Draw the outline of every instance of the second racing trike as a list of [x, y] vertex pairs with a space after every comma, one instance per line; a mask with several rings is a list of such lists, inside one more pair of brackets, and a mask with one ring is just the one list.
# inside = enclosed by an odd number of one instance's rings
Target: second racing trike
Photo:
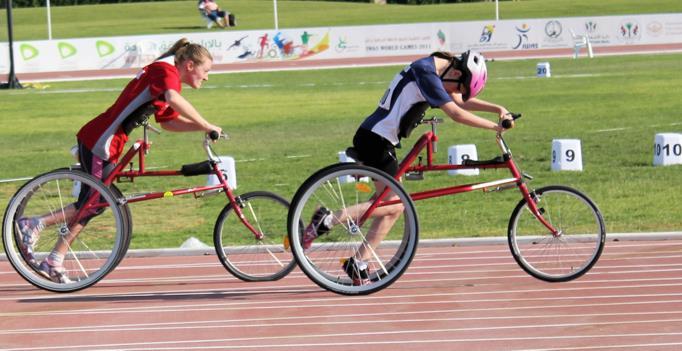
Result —
[[[511, 213], [507, 231], [508, 243], [515, 260], [527, 273], [539, 279], [550, 282], [568, 281], [586, 273], [600, 257], [606, 237], [604, 220], [598, 208], [588, 196], [570, 187], [558, 185], [530, 189], [525, 181], [533, 179], [517, 167], [511, 151], [500, 132], [496, 138], [502, 156], [483, 161], [465, 160], [461, 165], [433, 163], [437, 140], [436, 127], [443, 119], [431, 118], [420, 121], [431, 126], [431, 130], [423, 134], [400, 164], [398, 173], [395, 178], [379, 170], [356, 163], [339, 163], [320, 170], [308, 178], [298, 190], [292, 201], [288, 219], [288, 243], [300, 267], [310, 279], [327, 290], [346, 295], [367, 294], [381, 290], [396, 281], [412, 262], [418, 242], [418, 220], [413, 201], [479, 190], [494, 191], [517, 188], [522, 198]], [[403, 175], [418, 176], [424, 172], [469, 169], [495, 169], [508, 168], [512, 177], [490, 181], [454, 186], [408, 194], [398, 181]], [[305, 223], [316, 225], [322, 213], [329, 219], [324, 231], [312, 243], [304, 241]], [[504, 128], [512, 127], [511, 120], [502, 121]], [[346, 153], [353, 158], [354, 148], [349, 148]], [[425, 149], [426, 154], [424, 165], [420, 153]], [[362, 263], [352, 265], [348, 262]]]

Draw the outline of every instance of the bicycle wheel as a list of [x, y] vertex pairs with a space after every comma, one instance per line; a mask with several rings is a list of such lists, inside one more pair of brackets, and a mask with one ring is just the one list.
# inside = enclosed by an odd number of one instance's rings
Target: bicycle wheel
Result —
[[233, 204], [227, 204], [223, 209], [217, 219], [214, 229], [214, 245], [218, 256], [222, 264], [231, 274], [245, 281], [271, 281], [280, 279], [288, 274], [295, 266], [295, 262], [291, 253], [283, 247], [286, 237], [286, 217], [290, 204], [284, 199], [272, 193], [260, 191], [244, 194], [238, 197], [238, 204], [247, 222], [257, 230], [263, 236], [258, 238], [245, 226], [234, 212]]
[[[18, 273], [27, 281], [40, 288], [56, 292], [71, 292], [85, 288], [99, 281], [115, 267], [119, 261], [128, 239], [129, 233], [127, 213], [122, 207], [122, 201], [98, 179], [79, 171], [62, 169], [46, 173], [34, 178], [21, 187], [8, 203], [3, 222], [3, 243], [8, 259]], [[99, 195], [97, 206], [100, 214], [90, 219], [79, 233], [71, 232], [76, 226], [72, 223], [77, 211], [74, 204], [77, 200], [78, 192], [74, 187], [88, 185], [95, 196]], [[43, 274], [39, 268], [40, 263], [51, 253], [58, 243], [66, 247], [63, 264], [65, 277], [71, 282], [64, 282]], [[36, 238], [31, 251], [23, 242], [22, 224], [29, 220], [39, 224], [30, 231]]]
[[519, 202], [511, 216], [508, 229], [508, 241], [514, 259], [528, 274], [539, 279], [550, 282], [559, 282], [568, 281], [582, 276], [596, 263], [602, 252], [606, 237], [604, 220], [598, 208], [587, 196], [572, 188], [563, 186], [548, 186], [537, 190], [531, 194], [544, 218], [548, 222], [559, 231], [559, 235], [553, 235], [531, 212], [525, 199]]
[[[389, 175], [377, 169], [357, 164], [342, 163], [330, 166], [319, 171], [306, 180], [296, 193], [290, 209], [287, 223], [291, 248], [298, 265], [308, 277], [322, 288], [344, 295], [357, 295], [373, 293], [387, 287], [397, 280], [408, 267], [414, 256], [418, 240], [418, 219], [412, 200], [399, 183]], [[304, 241], [304, 232], [312, 226], [304, 227], [301, 223], [312, 223], [322, 207], [329, 211], [331, 220], [326, 226], [325, 231], [310, 244]], [[362, 218], [371, 204], [376, 205], [369, 218]], [[380, 189], [387, 189], [391, 192], [386, 195]]]

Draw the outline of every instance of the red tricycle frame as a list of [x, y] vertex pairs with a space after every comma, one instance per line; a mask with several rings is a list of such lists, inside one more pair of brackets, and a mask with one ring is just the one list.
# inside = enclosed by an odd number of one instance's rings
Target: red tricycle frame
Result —
[[[221, 136], [216, 134], [204, 139], [204, 148], [207, 154], [211, 170], [208, 174], [214, 174], [220, 181], [215, 185], [209, 185], [140, 194], [126, 197], [125, 202], [132, 203], [180, 195], [193, 194], [198, 198], [197, 194], [223, 190], [234, 209], [242, 224], [247, 227], [258, 240], [264, 235], [249, 223], [243, 214], [240, 204], [240, 198], [235, 196], [226, 179], [219, 167], [219, 158], [215, 156], [210, 144]], [[164, 170], [150, 171], [145, 169], [145, 157], [151, 148], [151, 144], [148, 138], [148, 128], [160, 134], [160, 132], [147, 123], [143, 123], [143, 138], [138, 140], [133, 144], [113, 170], [103, 181], [106, 186], [111, 185], [114, 181], [119, 182], [126, 180], [133, 182], [136, 177], [152, 177], [185, 176], [180, 170]], [[87, 213], [87, 209], [107, 206], [99, 203], [98, 196], [94, 195], [89, 198], [85, 205], [80, 208], [77, 215], [73, 218], [73, 223], [77, 223]], [[138, 168], [134, 170], [132, 161], [137, 155], [138, 161]], [[128, 171], [123, 169], [129, 167]]]
[[[421, 174], [425, 172], [470, 169], [491, 169], [508, 168], [513, 177], [485, 182], [479, 182], [410, 193], [411, 199], [415, 201], [450, 195], [478, 190], [489, 191], [489, 189], [500, 190], [516, 187], [520, 190], [532, 213], [555, 237], [561, 234], [546, 220], [540, 212], [525, 182], [524, 177], [531, 179], [531, 177], [522, 173], [513, 161], [512, 154], [501, 133], [497, 133], [496, 140], [502, 152], [502, 156], [494, 159], [481, 161], [466, 160], [461, 164], [434, 164], [434, 154], [437, 150], [438, 137], [436, 133], [436, 125], [442, 123], [442, 119], [435, 118], [423, 119], [420, 124], [430, 124], [432, 130], [424, 133], [417, 141], [410, 151], [401, 162], [395, 177], [398, 181], [405, 174]], [[380, 201], [386, 196], [387, 190], [385, 190], [363, 215], [360, 221], [362, 223], [369, 218], [375, 207], [387, 206], [399, 203], [399, 200]], [[426, 164], [422, 164], [422, 159], [419, 154], [426, 148]], [[413, 164], [418, 160], [418, 164]]]

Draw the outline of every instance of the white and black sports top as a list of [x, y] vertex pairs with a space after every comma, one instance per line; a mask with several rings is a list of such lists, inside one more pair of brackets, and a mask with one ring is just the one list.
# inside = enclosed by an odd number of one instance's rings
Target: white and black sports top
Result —
[[441, 80], [437, 74], [433, 57], [426, 57], [413, 62], [395, 76], [379, 103], [377, 109], [361, 124], [360, 128], [369, 130], [383, 137], [394, 145], [398, 144], [401, 138], [407, 137], [421, 119], [425, 111], [429, 108], [439, 107], [452, 100], [450, 96], [446, 91]]

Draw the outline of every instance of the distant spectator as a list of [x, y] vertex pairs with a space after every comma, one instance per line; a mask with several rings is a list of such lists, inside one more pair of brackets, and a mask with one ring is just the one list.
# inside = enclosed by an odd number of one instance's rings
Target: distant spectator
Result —
[[[214, 0], [199, 0], [198, 5], [199, 11], [203, 13], [206, 18], [216, 24], [221, 28], [232, 27], [236, 26], [236, 18], [233, 14], [228, 11], [222, 10]], [[209, 23], [209, 29], [211, 26]]]

